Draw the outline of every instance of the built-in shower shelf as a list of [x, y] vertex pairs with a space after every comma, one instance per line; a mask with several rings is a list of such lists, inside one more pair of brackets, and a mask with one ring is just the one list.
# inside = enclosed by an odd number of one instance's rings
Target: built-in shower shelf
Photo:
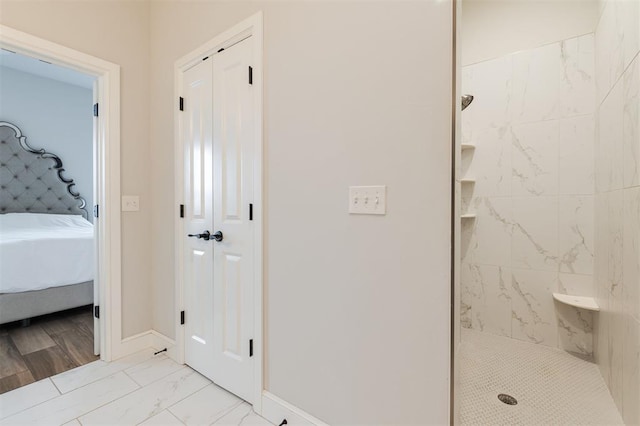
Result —
[[472, 219], [476, 218], [476, 214], [472, 213], [466, 213], [468, 214], [463, 214], [461, 215], [461, 219]]
[[463, 184], [473, 184], [477, 181], [473, 178], [464, 178], [459, 181]]
[[475, 149], [477, 147], [474, 144], [464, 143], [461, 144], [461, 149], [462, 151]]
[[565, 304], [576, 307], [588, 310], [595, 311], [599, 311], [600, 309], [593, 297], [578, 296], [568, 295], [557, 293], [553, 293], [553, 298], [558, 301]]

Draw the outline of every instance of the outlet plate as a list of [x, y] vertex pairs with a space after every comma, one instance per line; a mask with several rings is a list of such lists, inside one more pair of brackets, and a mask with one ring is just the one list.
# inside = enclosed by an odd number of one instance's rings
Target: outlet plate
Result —
[[122, 211], [124, 212], [139, 211], [139, 196], [122, 196]]
[[386, 214], [386, 186], [349, 186], [349, 214], [361, 214], [384, 215]]

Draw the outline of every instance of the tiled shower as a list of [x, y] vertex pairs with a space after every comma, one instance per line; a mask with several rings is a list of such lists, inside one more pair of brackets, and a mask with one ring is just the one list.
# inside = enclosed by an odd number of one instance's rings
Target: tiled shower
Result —
[[462, 115], [463, 143], [476, 146], [463, 151], [461, 165], [464, 176], [462, 187], [463, 211], [477, 216], [462, 221], [462, 266], [461, 279], [464, 326], [525, 341], [559, 347], [591, 358], [593, 351], [592, 312], [554, 303], [552, 292], [593, 295], [594, 224], [593, 218], [594, 194], [594, 36], [586, 35], [463, 68], [463, 92], [474, 94], [474, 102]]
[[[462, 67], [462, 93], [474, 95], [473, 103], [461, 113], [461, 221], [460, 322], [470, 340], [480, 343], [483, 335], [496, 336], [553, 350], [549, 354], [579, 358], [586, 371], [597, 365], [606, 396], [624, 424], [640, 424], [640, 56], [640, 1], [612, 0], [599, 2], [595, 31], [468, 65]], [[588, 298], [599, 307], [599, 312], [554, 301], [554, 293]], [[510, 357], [508, 352], [499, 354], [502, 360]]]

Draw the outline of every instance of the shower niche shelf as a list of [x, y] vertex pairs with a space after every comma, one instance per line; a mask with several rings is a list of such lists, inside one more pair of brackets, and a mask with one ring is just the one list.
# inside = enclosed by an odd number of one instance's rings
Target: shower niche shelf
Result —
[[588, 310], [595, 311], [599, 311], [600, 309], [593, 297], [578, 296], [568, 295], [557, 293], [553, 293], [553, 298], [559, 302], [572, 306]]
[[462, 220], [463, 219], [474, 219], [476, 218], [476, 214], [474, 213], [466, 213], [468, 214], [463, 214], [460, 216]]
[[467, 143], [462, 143], [461, 146], [461, 150], [463, 151], [468, 150], [472, 150], [476, 148], [477, 147], [473, 144]]

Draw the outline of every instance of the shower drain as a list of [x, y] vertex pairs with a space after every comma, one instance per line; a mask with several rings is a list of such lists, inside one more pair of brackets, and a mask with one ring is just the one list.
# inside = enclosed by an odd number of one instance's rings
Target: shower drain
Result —
[[517, 405], [518, 402], [517, 402], [516, 398], [513, 397], [507, 394], [499, 394], [498, 397], [499, 400], [504, 403], [508, 405]]

